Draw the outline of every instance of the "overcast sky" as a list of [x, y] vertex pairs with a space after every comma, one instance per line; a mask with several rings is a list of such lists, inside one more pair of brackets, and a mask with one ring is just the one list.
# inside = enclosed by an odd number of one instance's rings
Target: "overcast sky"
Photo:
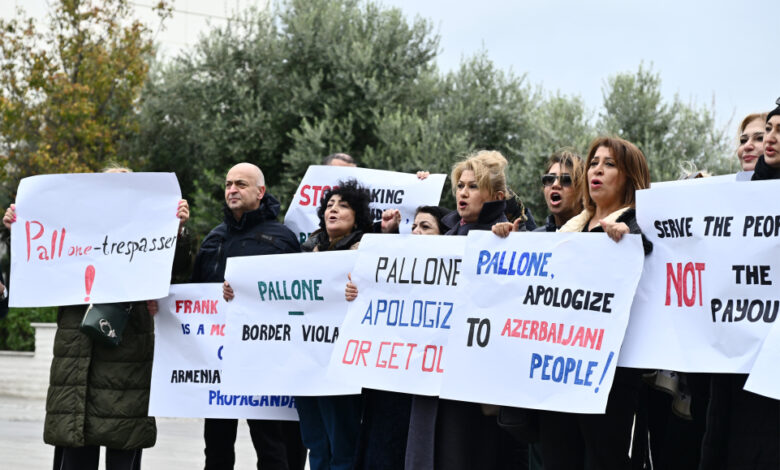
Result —
[[[386, 5], [399, 7], [411, 18], [417, 15], [430, 19], [441, 38], [440, 69], [448, 71], [457, 67], [461, 59], [483, 49], [500, 68], [527, 75], [529, 83], [542, 86], [546, 90], [581, 96], [595, 115], [601, 110], [602, 88], [608, 76], [621, 72], [635, 72], [642, 61], [661, 74], [664, 94], [670, 99], [677, 93], [684, 101], [708, 105], [715, 101], [718, 122], [724, 125], [731, 119], [729, 133], [747, 113], [769, 110], [780, 93], [780, 62], [776, 53], [780, 30], [777, 25], [780, 14], [780, 1], [762, 0], [747, 2], [712, 0], [707, 2], [679, 0], [580, 0], [488, 0], [468, 1], [446, 0], [381, 0]], [[175, 16], [159, 39], [168, 52], [192, 44], [207, 25], [220, 23], [235, 10], [251, 4], [264, 5], [266, 0], [174, 0]], [[42, 15], [47, 8], [48, 0], [0, 0], [0, 16], [9, 17], [17, 4], [34, 14]], [[130, 0], [141, 16], [147, 15], [151, 0]]]

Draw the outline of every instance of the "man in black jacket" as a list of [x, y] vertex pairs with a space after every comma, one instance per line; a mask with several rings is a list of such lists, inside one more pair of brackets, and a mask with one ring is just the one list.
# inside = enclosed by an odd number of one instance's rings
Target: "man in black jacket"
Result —
[[[210, 232], [203, 241], [196, 257], [194, 270], [191, 278], [192, 282], [223, 282], [227, 258], [232, 257], [301, 252], [296, 236], [290, 230], [276, 220], [280, 207], [279, 201], [266, 192], [264, 177], [259, 167], [249, 163], [240, 163], [231, 168], [226, 177], [225, 192], [224, 221]], [[258, 469], [269, 470], [303, 470], [305, 463], [306, 451], [301, 441], [298, 422], [266, 420], [247, 420], [258, 459]], [[234, 446], [237, 429], [237, 419], [206, 419], [204, 431], [206, 463], [205, 470], [220, 470], [233, 469], [235, 460]]]

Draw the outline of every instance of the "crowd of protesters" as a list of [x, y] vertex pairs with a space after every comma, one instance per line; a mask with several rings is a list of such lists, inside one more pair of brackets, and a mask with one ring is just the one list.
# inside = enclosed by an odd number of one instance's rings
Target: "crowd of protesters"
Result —
[[[617, 367], [604, 414], [580, 414], [501, 407], [369, 389], [358, 395], [295, 398], [300, 422], [247, 420], [261, 470], [303, 470], [308, 459], [311, 470], [386, 469], [589, 469], [780, 469], [780, 402], [745, 391], [745, 374], [688, 374]], [[650, 187], [648, 162], [640, 147], [618, 137], [597, 137], [583, 158], [571, 151], [556, 151], [541, 169], [540, 187], [549, 212], [540, 227], [507, 183], [506, 170], [511, 163], [498, 151], [482, 150], [457, 161], [450, 174], [456, 209], [424, 205], [417, 210], [412, 225], [413, 235], [462, 236], [473, 230], [492, 231], [499, 238], [518, 231], [604, 233], [618, 244], [626, 233], [642, 234], [636, 220], [635, 191]], [[148, 414], [156, 301], [127, 303], [130, 323], [121, 344], [115, 348], [95, 344], [77, 330], [85, 306], [59, 307], [44, 432], [44, 442], [55, 446], [54, 469], [98, 469], [99, 447], [106, 447], [107, 470], [141, 469], [141, 450], [155, 445], [156, 423]], [[356, 249], [365, 232], [398, 232], [400, 212], [386, 209], [379, 224], [371, 219], [369, 191], [356, 180], [348, 180], [325, 192], [319, 204], [320, 227], [301, 245], [293, 233], [277, 220], [281, 203], [268, 192], [261, 169], [250, 163], [238, 163], [226, 173], [223, 221], [205, 237], [190, 267], [185, 224], [190, 215], [186, 200], [176, 208], [180, 223], [175, 270], [193, 282], [221, 282], [226, 301], [235, 295], [223, 278], [228, 257]], [[736, 155], [743, 171], [753, 171], [752, 180], [780, 179], [780, 99], [774, 111], [748, 115], [739, 125]], [[233, 469], [237, 420], [205, 419], [205, 469]], [[355, 161], [345, 153], [326, 156], [322, 164], [355, 166]], [[349, 280], [344, 294], [350, 302], [359, 295], [359, 287]], [[9, 230], [17, 219], [13, 203], [2, 219]], [[645, 255], [654, 248], [643, 236]], [[0, 293], [7, 302], [7, 291], [0, 282]], [[106, 171], [130, 171], [116, 167]]]

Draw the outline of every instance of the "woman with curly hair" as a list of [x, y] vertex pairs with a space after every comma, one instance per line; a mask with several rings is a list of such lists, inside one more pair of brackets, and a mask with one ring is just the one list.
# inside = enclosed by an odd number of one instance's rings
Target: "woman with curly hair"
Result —
[[[311, 470], [347, 470], [353, 468], [361, 422], [362, 399], [360, 395], [342, 395], [338, 396], [300, 396], [295, 398], [300, 421], [301, 434], [304, 445], [309, 449], [309, 461]], [[302, 246], [303, 251], [315, 252], [356, 249], [364, 233], [370, 232], [373, 221], [369, 210], [370, 192], [355, 180], [351, 179], [326, 192], [321, 199], [318, 214], [320, 221], [320, 229], [314, 232]]]

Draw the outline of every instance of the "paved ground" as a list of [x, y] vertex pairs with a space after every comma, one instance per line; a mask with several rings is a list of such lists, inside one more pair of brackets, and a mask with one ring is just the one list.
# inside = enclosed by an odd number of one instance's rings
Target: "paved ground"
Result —
[[[43, 401], [4, 396], [0, 396], [0, 460], [3, 470], [25, 470], [52, 469], [53, 447], [43, 443], [42, 437], [45, 406]], [[158, 437], [156, 446], [143, 452], [143, 470], [184, 470], [201, 469], [204, 465], [202, 432], [203, 426], [201, 419], [189, 419], [157, 418]], [[256, 460], [246, 424], [240, 422], [236, 446], [236, 470], [248, 470], [256, 468]]]

